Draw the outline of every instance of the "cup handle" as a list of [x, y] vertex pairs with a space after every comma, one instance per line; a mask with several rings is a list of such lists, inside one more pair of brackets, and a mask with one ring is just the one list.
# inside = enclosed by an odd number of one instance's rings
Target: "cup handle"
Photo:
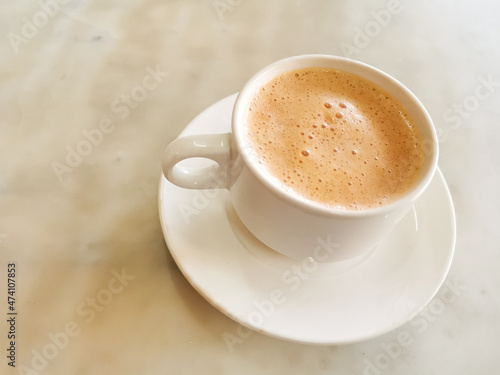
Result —
[[[231, 157], [231, 142], [230, 133], [223, 134], [195, 135], [178, 138], [169, 144], [165, 151], [162, 165], [163, 173], [167, 180], [180, 187], [190, 189], [203, 189], [228, 188], [229, 184], [229, 172]], [[198, 168], [189, 168], [177, 165], [180, 161], [195, 157], [211, 159], [218, 164], [206, 167]]]

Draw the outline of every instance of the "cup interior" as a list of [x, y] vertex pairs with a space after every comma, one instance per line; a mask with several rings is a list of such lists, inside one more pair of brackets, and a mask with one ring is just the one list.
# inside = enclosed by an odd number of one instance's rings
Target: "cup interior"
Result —
[[[255, 176], [271, 190], [280, 197], [290, 201], [316, 214], [349, 216], [374, 215], [393, 210], [395, 205], [401, 205], [410, 207], [430, 182], [437, 167], [438, 155], [438, 144], [436, 132], [431, 118], [422, 104], [414, 94], [396, 79], [376, 68], [354, 60], [341, 57], [326, 55], [301, 55], [278, 61], [262, 69], [251, 78], [243, 88], [239, 94], [234, 107], [232, 121], [232, 129], [238, 151], [246, 164]], [[260, 87], [276, 76], [284, 72], [309, 67], [324, 67], [337, 69], [360, 76], [376, 84], [394, 96], [408, 111], [419, 128], [423, 140], [424, 152], [424, 163], [419, 177], [413, 185], [404, 195], [394, 202], [380, 207], [356, 211], [334, 209], [320, 205], [298, 196], [287, 193], [262, 171], [257, 162], [248, 151], [250, 146], [246, 137], [245, 121], [250, 101]]]

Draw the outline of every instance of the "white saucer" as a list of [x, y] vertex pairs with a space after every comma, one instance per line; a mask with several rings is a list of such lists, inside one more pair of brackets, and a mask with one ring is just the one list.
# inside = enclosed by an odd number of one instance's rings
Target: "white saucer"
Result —
[[[211, 304], [238, 323], [262, 333], [291, 341], [320, 344], [337, 344], [350, 343], [378, 336], [396, 328], [413, 318], [431, 300], [442, 284], [451, 264], [455, 242], [455, 218], [451, 198], [444, 178], [439, 169], [431, 184], [416, 206], [395, 229], [390, 237], [370, 254], [361, 258], [338, 263], [321, 264], [292, 260], [269, 249], [252, 236], [241, 224], [228, 202], [228, 190], [188, 190], [176, 187], [162, 177], [159, 193], [159, 208], [163, 232], [169, 249], [178, 266], [191, 285]], [[181, 135], [201, 133], [221, 133], [230, 131], [231, 112], [236, 95], [232, 95], [211, 106], [191, 122]], [[205, 163], [200, 159], [190, 159], [191, 164]]]

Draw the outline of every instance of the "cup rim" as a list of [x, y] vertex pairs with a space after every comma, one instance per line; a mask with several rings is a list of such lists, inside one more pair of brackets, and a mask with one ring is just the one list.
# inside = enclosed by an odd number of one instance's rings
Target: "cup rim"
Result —
[[[252, 173], [266, 188], [282, 199], [312, 214], [330, 217], [368, 217], [388, 214], [401, 208], [409, 208], [424, 191], [432, 179], [437, 168], [439, 150], [436, 129], [430, 116], [420, 100], [404, 85], [393, 77], [377, 68], [359, 61], [339, 56], [322, 54], [307, 54], [284, 58], [266, 66], [253, 75], [242, 88], [236, 99], [232, 115], [232, 132], [239, 155]], [[418, 125], [421, 131], [424, 124], [430, 134], [429, 150], [424, 147], [425, 158], [430, 160], [426, 171], [422, 170], [421, 175], [411, 188], [395, 201], [379, 207], [357, 210], [351, 210], [326, 206], [295, 194], [290, 193], [282, 189], [271, 177], [266, 175], [255, 159], [248, 154], [243, 146], [248, 144], [245, 138], [244, 125], [244, 116], [248, 99], [252, 97], [256, 90], [278, 74], [295, 69], [317, 66], [329, 67], [350, 72], [354, 70], [363, 70], [388, 82], [411, 102], [419, 111], [423, 120]], [[353, 69], [342, 69], [337, 65], [353, 67]], [[281, 68], [287, 65], [295, 65], [286, 69]], [[307, 63], [313, 60], [317, 63]], [[382, 86], [383, 90], [388, 88]]]

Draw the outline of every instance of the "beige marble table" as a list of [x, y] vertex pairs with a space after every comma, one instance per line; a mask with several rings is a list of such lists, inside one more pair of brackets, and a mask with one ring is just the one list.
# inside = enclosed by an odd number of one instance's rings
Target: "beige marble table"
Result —
[[[500, 116], [500, 6], [492, 1], [464, 2], [365, 1], [133, 0], [122, 1], [60, 0], [0, 2], [0, 308], [0, 374], [455, 374], [497, 374], [500, 342], [499, 210]], [[238, 91], [250, 76], [265, 65], [281, 58], [304, 53], [321, 53], [352, 57], [380, 68], [407, 85], [427, 107], [438, 129], [441, 149], [439, 166], [449, 185], [455, 205], [458, 231], [455, 257], [447, 281], [457, 292], [439, 311], [424, 310], [417, 328], [410, 323], [382, 336], [351, 345], [319, 346], [294, 343], [255, 333], [230, 346], [223, 335], [239, 327], [200, 296], [181, 274], [168, 250], [161, 231], [157, 204], [162, 151], [197, 114], [218, 100]], [[8, 273], [15, 267], [15, 304], [9, 304]], [[403, 336], [407, 344], [395, 350], [393, 344]]]

